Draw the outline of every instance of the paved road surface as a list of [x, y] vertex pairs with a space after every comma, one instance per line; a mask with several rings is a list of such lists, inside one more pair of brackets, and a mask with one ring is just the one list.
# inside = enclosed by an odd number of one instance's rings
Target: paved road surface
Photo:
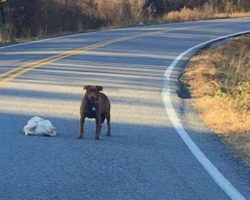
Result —
[[[224, 200], [232, 198], [220, 188], [195, 158], [179, 136], [166, 113], [162, 97], [162, 90], [164, 82], [164, 73], [172, 61], [181, 53], [191, 47], [203, 42], [225, 35], [248, 30], [250, 26], [250, 18], [242, 19], [218, 20], [138, 27], [75, 35], [18, 45], [0, 49], [0, 186], [0, 200], [7, 200], [41, 200], [53, 199], [68, 200], [107, 200], [111, 199], [120, 200]], [[250, 171], [239, 161], [235, 159], [230, 151], [218, 139], [199, 123], [195, 112], [190, 108], [188, 99], [182, 99], [172, 96], [173, 103], [186, 131], [209, 159], [246, 200], [250, 197]], [[101, 141], [94, 140], [94, 122], [89, 119], [86, 123], [86, 134], [84, 140], [78, 140], [79, 124], [79, 105], [83, 92], [82, 86], [86, 84], [98, 84], [104, 86], [104, 91], [110, 98], [112, 105], [112, 131], [113, 137], [107, 138], [103, 132]], [[28, 119], [36, 115], [50, 119], [57, 128], [58, 136], [54, 138], [44, 137], [25, 137], [22, 129]], [[183, 69], [183, 61], [176, 67], [177, 71]], [[171, 80], [176, 81], [175, 70]]]

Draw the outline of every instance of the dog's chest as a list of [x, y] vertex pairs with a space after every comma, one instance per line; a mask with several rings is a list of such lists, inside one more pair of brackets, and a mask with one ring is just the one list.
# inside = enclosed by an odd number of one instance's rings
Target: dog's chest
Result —
[[94, 104], [87, 104], [87, 105], [84, 112], [85, 116], [89, 118], [93, 118], [96, 117], [96, 105]]

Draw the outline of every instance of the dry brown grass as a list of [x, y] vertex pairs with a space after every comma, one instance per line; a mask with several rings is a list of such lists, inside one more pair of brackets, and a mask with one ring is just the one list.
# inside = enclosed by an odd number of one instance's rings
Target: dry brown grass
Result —
[[172, 11], [165, 14], [163, 18], [163, 21], [168, 22], [190, 21], [194, 21], [201, 20], [210, 19], [227, 18], [244, 17], [248, 17], [250, 16], [250, 12], [236, 12], [238, 11], [232, 12], [228, 12], [218, 13], [218, 11], [213, 8], [212, 4], [206, 3], [203, 7], [199, 8], [196, 8], [192, 9], [185, 7], [178, 11]]
[[101, 19], [105, 21], [107, 25], [114, 26], [127, 26], [133, 24], [135, 24], [139, 22], [141, 18], [142, 8], [143, 10], [144, 1], [142, 0], [103, 0], [101, 1], [96, 1], [97, 3], [97, 12]]
[[212, 6], [208, 4], [206, 4], [201, 8], [196, 8], [192, 9], [184, 7], [179, 11], [172, 11], [164, 15], [163, 20], [169, 22], [187, 21], [194, 21], [206, 19], [212, 18], [214, 12]]
[[[218, 18], [235, 17], [250, 16], [250, 13], [242, 13], [236, 12], [237, 10], [244, 11], [249, 10], [243, 2], [238, 2], [239, 6], [237, 8], [232, 5], [232, 2], [222, 6], [206, 3], [201, 8], [201, 3], [194, 2], [190, 3], [183, 0], [177, 2], [171, 1], [167, 2], [162, 0], [160, 1], [153, 1], [149, 4], [144, 0], [58, 0], [35, 0], [32, 4], [28, 1], [13, 0], [6, 4], [6, 21], [5, 25], [0, 26], [0, 36], [3, 39], [4, 43], [0, 41], [0, 44], [13, 43], [17, 43], [24, 40], [32, 40], [40, 38], [47, 38], [53, 36], [58, 36], [73, 33], [83, 32], [91, 30], [96, 30], [106, 28], [111, 28], [133, 26], [140, 24], [151, 24], [167, 22], [186, 21], [201, 20], [205, 19]], [[218, 15], [218, 10], [226, 12]], [[181, 10], [175, 11], [170, 10], [181, 8]], [[165, 11], [169, 12], [162, 17], [162, 15]], [[183, 8], [182, 9], [183, 4], [188, 6]], [[187, 7], [194, 7], [193, 10]], [[163, 4], [166, 6], [158, 6]]]
[[181, 79], [181, 81], [190, 87], [191, 94], [193, 98], [193, 105], [198, 111], [201, 117], [208, 127], [221, 136], [237, 153], [244, 160], [250, 165], [250, 85], [250, 36], [236, 38], [228, 44], [223, 45], [215, 49], [213, 48], [204, 51], [191, 59]]
[[246, 17], [250, 17], [250, 12], [235, 12], [231, 13], [216, 13], [214, 14], [214, 18], [233, 18]]

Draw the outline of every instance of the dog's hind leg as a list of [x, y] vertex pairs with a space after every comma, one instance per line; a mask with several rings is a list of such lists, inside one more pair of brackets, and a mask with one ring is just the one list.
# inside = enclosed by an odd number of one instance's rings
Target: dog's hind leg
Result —
[[106, 136], [107, 134], [107, 136], [111, 136], [111, 131], [110, 118], [110, 114], [106, 117], [108, 129], [107, 132]]

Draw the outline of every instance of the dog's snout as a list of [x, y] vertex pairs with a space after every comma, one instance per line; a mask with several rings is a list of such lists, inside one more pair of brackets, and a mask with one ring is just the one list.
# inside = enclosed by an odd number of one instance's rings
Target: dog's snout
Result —
[[93, 95], [89, 97], [89, 101], [93, 103], [96, 101], [96, 97]]
[[89, 101], [93, 103], [98, 100], [98, 96], [97, 92], [90, 92], [88, 95], [88, 97]]

